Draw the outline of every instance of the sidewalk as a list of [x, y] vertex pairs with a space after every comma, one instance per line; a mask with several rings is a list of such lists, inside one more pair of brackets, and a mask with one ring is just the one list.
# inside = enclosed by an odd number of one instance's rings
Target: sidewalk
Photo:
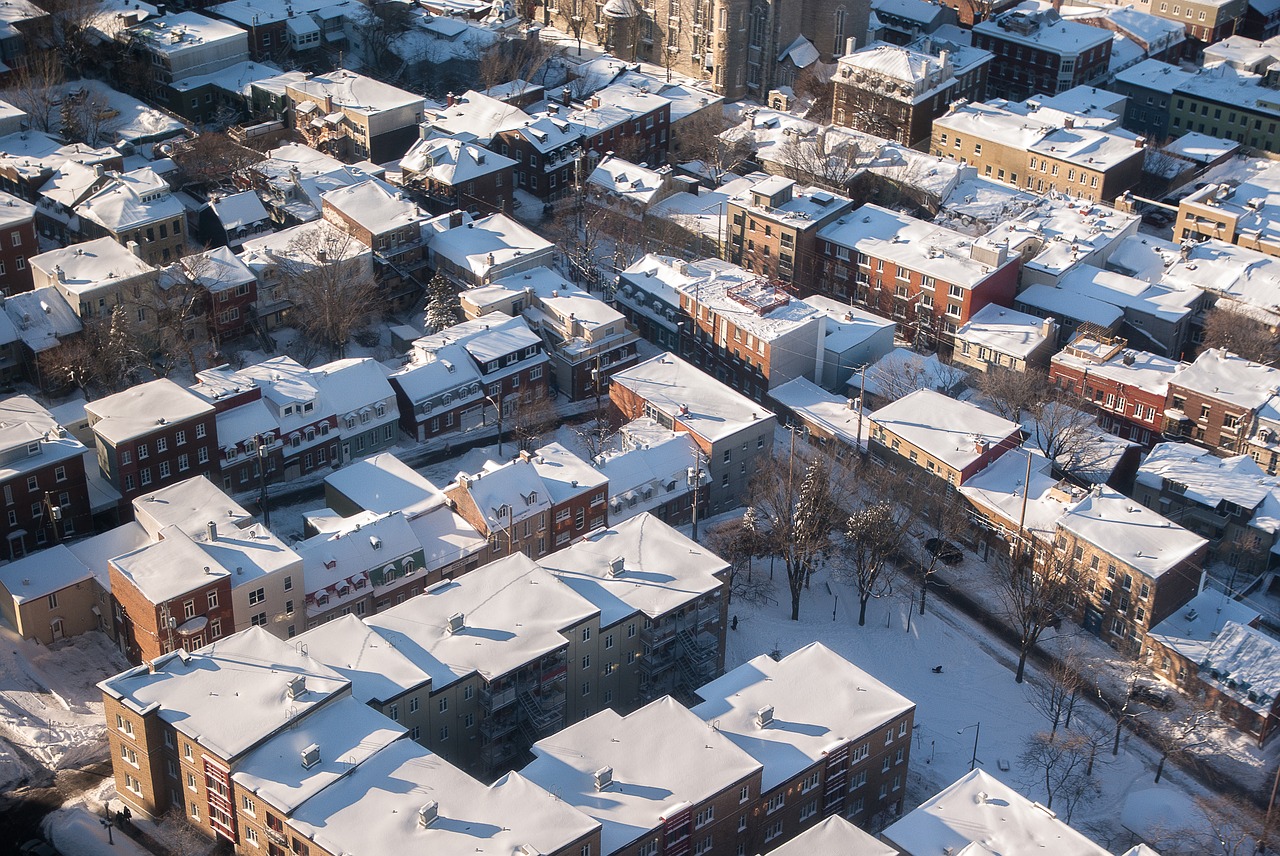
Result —
[[64, 856], [154, 856], [151, 852], [117, 829], [111, 830], [109, 841], [108, 830], [101, 824], [100, 818], [82, 805], [58, 810], [48, 815], [44, 822], [45, 833], [55, 848]]

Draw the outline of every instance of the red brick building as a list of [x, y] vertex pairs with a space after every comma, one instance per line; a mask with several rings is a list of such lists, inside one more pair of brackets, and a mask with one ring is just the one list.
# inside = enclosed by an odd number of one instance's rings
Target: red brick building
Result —
[[1221, 349], [1210, 349], [1202, 352], [1193, 363], [1170, 380], [1165, 408], [1165, 431], [1169, 436], [1184, 437], [1221, 455], [1231, 455], [1248, 452], [1248, 437], [1253, 428], [1257, 413], [1271, 400], [1280, 384], [1280, 370], [1252, 362]]
[[849, 212], [853, 206], [851, 199], [814, 188], [796, 189], [794, 180], [773, 175], [727, 201], [726, 210], [729, 236], [728, 257], [730, 261], [762, 276], [794, 284], [803, 296], [813, 293], [821, 267], [821, 258], [816, 251], [820, 230]]
[[361, 183], [329, 191], [322, 196], [322, 217], [373, 251], [378, 282], [390, 304], [400, 307], [417, 297], [421, 290], [420, 273], [426, 264], [426, 252], [421, 225], [427, 218], [426, 213], [399, 191], [378, 179], [370, 179]]
[[1014, 10], [973, 26], [972, 46], [994, 53], [989, 74], [988, 89], [1010, 100], [1020, 100], [1037, 94], [1055, 95], [1080, 85], [1092, 83], [1107, 75], [1114, 34], [1106, 30], [1071, 21], [1063, 21], [1054, 9], [1032, 12]]
[[33, 286], [32, 275], [27, 263], [28, 258], [39, 253], [35, 223], [35, 206], [8, 193], [0, 192], [0, 295], [7, 296], [31, 290]]
[[64, 430], [47, 410], [26, 395], [15, 395], [0, 401], [0, 494], [3, 498], [0, 535], [5, 541], [0, 547], [0, 557], [12, 560], [20, 558], [33, 550], [91, 530], [91, 510], [83, 458], [85, 446]]

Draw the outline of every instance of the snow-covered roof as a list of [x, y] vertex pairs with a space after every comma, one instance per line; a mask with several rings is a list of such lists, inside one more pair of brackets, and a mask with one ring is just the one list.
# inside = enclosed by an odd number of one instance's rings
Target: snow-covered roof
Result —
[[363, 509], [381, 514], [399, 510], [407, 517], [414, 517], [444, 503], [444, 496], [433, 484], [390, 453], [382, 453], [353, 463], [334, 472], [325, 478], [326, 484]]
[[93, 432], [113, 445], [160, 430], [165, 424], [190, 420], [213, 413], [213, 406], [168, 378], [160, 378], [87, 403], [85, 409], [92, 422]]
[[938, 57], [903, 46], [880, 43], [873, 43], [850, 54], [846, 54], [838, 59], [842, 79], [862, 72], [874, 75], [871, 85], [878, 88], [880, 83], [875, 78], [887, 78], [908, 85], [907, 99], [914, 102], [920, 98], [933, 96], [938, 87], [953, 81], [952, 68]]
[[422, 97], [366, 76], [344, 69], [338, 69], [327, 74], [313, 76], [306, 80], [288, 84], [286, 90], [294, 101], [309, 100], [327, 105], [352, 111], [367, 116], [402, 107], [414, 106], [421, 110], [423, 103]]
[[57, 280], [59, 285], [73, 295], [98, 287], [110, 281], [127, 280], [154, 272], [155, 268], [108, 236], [39, 254], [29, 259], [30, 265], [53, 280]]
[[369, 179], [361, 182], [332, 190], [322, 194], [323, 205], [332, 207], [360, 226], [366, 229], [375, 237], [405, 227], [415, 227], [427, 218], [426, 213], [404, 194], [385, 182], [375, 179]]
[[[336, 700], [313, 711], [250, 752], [238, 763], [232, 777], [238, 788], [261, 797], [271, 808], [289, 815], [307, 800], [348, 773], [380, 749], [405, 736], [407, 730], [359, 700], [348, 696]], [[318, 757], [313, 764], [302, 760], [311, 747], [318, 747]]]
[[195, 282], [213, 294], [255, 282], [255, 276], [238, 256], [228, 247], [218, 247], [188, 257], [186, 262], [171, 266], [170, 270], [193, 278]]
[[1144, 460], [1136, 476], [1137, 482], [1159, 490], [1164, 489], [1166, 481], [1177, 485], [1173, 489], [1188, 499], [1216, 511], [1224, 500], [1250, 512], [1270, 496], [1280, 496], [1280, 480], [1266, 475], [1259, 465], [1248, 455], [1220, 458], [1198, 446], [1180, 443], [1162, 443], [1154, 448]]
[[9, 330], [10, 326], [27, 347], [37, 354], [60, 344], [60, 338], [76, 334], [82, 330], [82, 323], [60, 291], [51, 286], [9, 296], [4, 303], [5, 316], [9, 323], [5, 326], [6, 339], [10, 337]]
[[[707, 723], [716, 723], [715, 731], [728, 738], [763, 765], [761, 794], [769, 791], [822, 760], [830, 750], [843, 743], [857, 741], [912, 710], [914, 703], [821, 643], [815, 641], [778, 661], [762, 654], [695, 691], [705, 701], [691, 710]], [[757, 713], [767, 706], [773, 709], [773, 721], [760, 726]]]
[[665, 188], [667, 172], [640, 166], [620, 158], [605, 156], [587, 178], [587, 183], [604, 191], [606, 195], [614, 194], [623, 199], [645, 207]]
[[[468, 574], [429, 587], [425, 593], [367, 618], [368, 625], [431, 675], [434, 691], [476, 673], [489, 682], [568, 645], [566, 631], [599, 614], [599, 609], [519, 552], [486, 565], [483, 573]], [[461, 615], [462, 628], [450, 631], [451, 617]]]
[[180, 219], [186, 215], [182, 204], [170, 191], [168, 183], [147, 166], [130, 172], [111, 175], [106, 184], [74, 208], [77, 214], [117, 234], [157, 221]]
[[1165, 284], [1201, 288], [1228, 299], [1218, 303], [1260, 319], [1271, 325], [1280, 323], [1280, 259], [1214, 238], [1192, 245], [1184, 251], [1184, 257], [1177, 260], [1166, 271], [1163, 280]]
[[373, 589], [369, 575], [371, 571], [381, 571], [388, 566], [399, 570], [399, 560], [418, 551], [421, 546], [403, 515], [397, 512], [380, 515], [362, 511], [352, 517], [343, 519], [336, 530], [323, 532], [293, 545], [302, 559], [305, 582], [304, 589], [309, 609], [315, 608], [315, 598], [328, 596], [328, 608], [336, 608], [344, 603], [344, 598], [360, 599]]
[[519, 258], [535, 254], [550, 254], [553, 244], [507, 215], [498, 213], [466, 222], [461, 226], [437, 232], [429, 237], [431, 254], [444, 257], [454, 264], [478, 277], [484, 277], [493, 267], [505, 265]]
[[1229, 622], [1241, 625], [1252, 625], [1258, 621], [1260, 614], [1248, 605], [1230, 597], [1223, 592], [1210, 588], [1200, 592], [1184, 605], [1149, 631], [1148, 637], [1197, 665], [1203, 661], [1210, 647]]
[[1121, 71], [1115, 77], [1115, 82], [1169, 94], [1186, 82], [1194, 78], [1196, 73], [1155, 59], [1148, 59]]
[[1147, 234], [1135, 234], [1123, 238], [1115, 245], [1106, 261], [1106, 269], [1118, 272], [1150, 282], [1158, 282], [1164, 277], [1165, 271], [1179, 260], [1181, 251], [1179, 244]]
[[[1113, 304], [1074, 290], [1067, 290], [1050, 285], [1036, 284], [1028, 287], [1017, 295], [1016, 303], [1039, 310], [1066, 323], [1071, 320], [1089, 323], [1103, 329], [1113, 329], [1124, 317], [1123, 309]], [[1101, 270], [1091, 267], [1090, 273]]]
[[1060, 526], [1066, 531], [1153, 579], [1187, 561], [1208, 543], [1204, 539], [1110, 488], [1097, 485], [1060, 519]]
[[239, 528], [252, 524], [252, 515], [204, 476], [195, 476], [135, 498], [132, 503], [135, 519], [147, 532], [152, 539], [157, 539], [166, 527], [176, 527], [191, 536], [206, 534], [208, 522], [215, 522], [219, 533], [235, 533]]
[[894, 321], [852, 305], [823, 295], [812, 295], [802, 300], [827, 315], [826, 325], [825, 350], [840, 354], [858, 347], [880, 331], [897, 326]]
[[988, 303], [955, 332], [955, 338], [959, 341], [989, 348], [1001, 354], [1013, 355], [1025, 359], [1053, 337], [1053, 332], [1046, 329], [1047, 325], [1044, 319]]
[[429, 686], [430, 675], [355, 615], [348, 612], [294, 637], [295, 643], [304, 647], [309, 656], [328, 667], [351, 682], [351, 694], [357, 701], [383, 703], [416, 688]]
[[607, 477], [585, 460], [572, 452], [560, 443], [555, 442], [537, 449], [532, 455], [531, 463], [542, 482], [548, 490], [553, 504], [561, 504], [594, 488], [607, 486]]
[[1110, 856], [1107, 851], [1057, 817], [1051, 810], [1033, 802], [982, 769], [977, 769], [968, 773], [884, 830], [880, 837], [907, 854], [940, 854], [949, 850], [959, 855], [999, 854], [1003, 856], [1028, 856], [1050, 852], [1057, 856]]
[[[983, 471], [975, 475], [959, 488], [962, 495], [998, 526], [1016, 532], [1020, 522], [1024, 531], [1044, 540], [1050, 540], [1063, 513], [1083, 497], [1083, 491], [1061, 482], [1053, 476], [1051, 463], [1040, 453], [1025, 449], [1021, 453], [1003, 455]], [[1029, 487], [1026, 487], [1028, 456], [1031, 464]]]
[[944, 13], [945, 6], [929, 0], [875, 0], [871, 4], [871, 9], [877, 14], [882, 14], [889, 17], [904, 19], [928, 26]]
[[371, 409], [376, 405], [384, 402], [388, 404], [382, 417], [370, 412], [371, 425], [389, 424], [397, 420], [398, 412], [394, 400], [394, 391], [387, 379], [388, 368], [368, 357], [342, 359], [319, 366], [311, 371], [311, 376], [328, 406], [339, 416], [359, 414], [362, 410]]
[[[288, 821], [289, 825], [328, 853], [430, 853], [434, 856], [475, 856], [477, 851], [505, 854], [562, 852], [573, 843], [590, 838], [599, 825], [562, 798], [532, 783], [522, 773], [512, 772], [487, 786], [411, 740], [398, 740], [387, 746], [302, 805]], [[424, 825], [419, 816], [432, 803], [437, 819]]]
[[820, 822], [789, 841], [769, 851], [769, 856], [896, 856], [897, 851], [852, 824], [837, 814]]
[[1033, 251], [1035, 255], [1024, 261], [1024, 267], [1056, 278], [1092, 255], [1103, 252], [1128, 236], [1137, 234], [1140, 215], [1121, 212], [1111, 207], [1056, 194], [1045, 194], [1030, 198], [1020, 211], [1006, 213], [986, 236], [987, 240], [998, 245], [1007, 241], [1010, 254]]
[[[722, 587], [728, 566], [725, 561], [654, 516], [644, 513], [604, 530], [596, 531], [579, 541], [542, 559], [541, 564], [580, 595], [601, 609], [600, 622], [602, 628], [611, 626], [638, 612], [655, 621]], [[613, 569], [620, 562], [621, 570]]]
[[899, 398], [920, 389], [928, 389], [948, 395], [958, 392], [967, 377], [962, 369], [943, 363], [933, 354], [921, 354], [907, 348], [895, 348], [865, 369], [865, 387], [861, 386], [864, 378], [854, 375], [849, 378], [848, 387], [859, 394], [865, 393], [893, 399]]
[[596, 466], [609, 480], [610, 518], [615, 524], [653, 509], [688, 491], [687, 470], [693, 461], [697, 445], [689, 434], [670, 431], [651, 419], [641, 418], [626, 424], [619, 431], [624, 437], [622, 450], [606, 451], [596, 458]]
[[529, 115], [519, 108], [474, 90], [470, 90], [455, 98], [452, 106], [435, 110], [428, 110], [424, 115], [424, 123], [443, 133], [452, 135], [463, 134], [471, 135], [481, 145], [487, 145], [498, 133], [522, 127], [531, 120]]
[[453, 509], [445, 505], [415, 515], [409, 519], [410, 528], [424, 549], [424, 567], [431, 571], [478, 553], [488, 546], [487, 539]]
[[670, 102], [670, 122], [674, 126], [683, 119], [704, 109], [718, 110], [725, 98], [709, 88], [711, 82], [671, 75], [670, 81], [657, 74], [649, 73], [642, 69], [628, 69], [615, 80], [617, 84], [649, 89]]
[[1089, 372], [1091, 376], [1101, 377], [1164, 397], [1169, 381], [1175, 378], [1186, 365], [1177, 360], [1134, 349], [1117, 348], [1115, 343], [1102, 342], [1084, 333], [1078, 333], [1066, 348], [1053, 356], [1052, 362]]
[[523, 456], [501, 464], [489, 460], [482, 470], [473, 474], [460, 473], [457, 482], [469, 495], [484, 519], [490, 533], [504, 532], [508, 526], [548, 511], [553, 504], [550, 490], [541, 478], [530, 459]]
[[85, 446], [61, 427], [50, 412], [28, 395], [10, 395], [0, 401], [0, 453], [5, 459], [0, 465], [0, 479], [5, 481], [22, 472], [30, 473], [58, 462], [82, 455], [85, 451]]
[[418, 140], [399, 162], [403, 172], [427, 176], [431, 179], [452, 186], [460, 185], [491, 173], [515, 167], [515, 161], [471, 143], [456, 139], [434, 138]]
[[1181, 286], [1175, 283], [1152, 283], [1120, 273], [1099, 269], [1089, 265], [1080, 265], [1065, 273], [1056, 286], [1077, 296], [1092, 298], [1115, 306], [1122, 309], [1157, 318], [1172, 326], [1196, 312], [1204, 294], [1198, 289]]
[[1198, 163], [1206, 165], [1235, 153], [1242, 145], [1237, 142], [1197, 132], [1189, 132], [1165, 144], [1164, 150], [1170, 154]]
[[[159, 708], [158, 717], [225, 760], [233, 760], [292, 721], [336, 695], [349, 690], [349, 682], [334, 671], [310, 658], [291, 640], [280, 639], [256, 625], [193, 652], [179, 651], [161, 656], [152, 662], [153, 672], [145, 664], [98, 683], [101, 690], [135, 711]], [[290, 682], [297, 676], [305, 681], [299, 692], [290, 693]]]
[[16, 605], [40, 599], [70, 586], [95, 578], [94, 573], [70, 550], [63, 544], [56, 545], [30, 554], [0, 567], [0, 584], [8, 593]]
[[[663, 826], [663, 817], [706, 800], [757, 773], [761, 764], [686, 708], [667, 695], [624, 717], [608, 708], [533, 745], [534, 759], [521, 773], [601, 823], [601, 852], [614, 853]], [[612, 769], [612, 783], [602, 791], [595, 786], [595, 774], [607, 766]]]
[[[303, 79], [304, 75], [300, 72], [291, 72], [286, 75], [277, 66], [270, 62], [243, 61], [208, 74], [194, 75], [172, 83], [173, 88], [179, 91], [187, 91], [196, 90], [206, 86], [215, 86], [229, 93], [242, 97], [249, 98], [255, 84], [260, 85], [265, 89], [272, 87], [270, 81], [275, 81], [283, 76], [290, 80]], [[283, 95], [283, 82], [278, 93]]]
[[311, 263], [305, 258], [300, 258], [298, 247], [318, 247], [328, 249], [330, 261], [351, 260], [372, 252], [370, 247], [327, 221], [314, 220], [243, 242], [240, 259], [252, 270], [272, 269], [285, 259], [297, 267], [303, 267]]
[[1280, 369], [1255, 363], [1219, 348], [1211, 348], [1200, 353], [1192, 364], [1181, 371], [1173, 382], [1177, 386], [1249, 412], [1258, 409], [1274, 396], [1280, 386]]
[[872, 424], [895, 435], [960, 472], [978, 460], [985, 453], [977, 448], [980, 440], [990, 450], [1012, 437], [1018, 439], [1022, 433], [1018, 424], [983, 410], [975, 405], [957, 400], [928, 389], [922, 389], [911, 393], [871, 413]]
[[819, 60], [821, 54], [811, 41], [802, 35], [798, 35], [794, 41], [780, 52], [778, 56], [778, 62], [782, 63], [788, 60], [798, 69], [806, 68]]
[[796, 414], [803, 422], [815, 425], [830, 432], [843, 443], [856, 448], [859, 444], [859, 428], [866, 419], [859, 420], [858, 410], [850, 404], [851, 400], [833, 395], [802, 376], [770, 389], [769, 396], [780, 405]]
[[1280, 694], [1280, 642], [1258, 629], [1228, 620], [1208, 648], [1200, 665], [1200, 677], [1206, 680], [1211, 678], [1221, 691], [1232, 696], [1240, 703], [1264, 715], [1270, 712]]
[[228, 232], [233, 232], [238, 229], [251, 226], [271, 218], [255, 191], [244, 191], [211, 200], [210, 205], [222, 226]]
[[162, 55], [177, 54], [199, 46], [206, 46], [214, 43], [241, 40], [247, 50], [247, 35], [242, 28], [226, 21], [210, 18], [196, 12], [188, 11], [147, 18], [143, 23], [131, 28], [131, 33], [142, 39], [153, 52]]
[[742, 430], [774, 419], [773, 413], [671, 353], [664, 353], [611, 376], [611, 381], [630, 390], [654, 408], [685, 427], [691, 432], [711, 442], [728, 437]]
[[[1135, 134], [1118, 129], [1102, 130], [1086, 127], [1064, 128], [1060, 120], [1049, 110], [1043, 118], [1030, 105], [1020, 105], [998, 100], [986, 103], [958, 103], [946, 114], [935, 121], [935, 129], [942, 129], [956, 135], [984, 140], [997, 140], [1009, 145], [1093, 170], [1104, 171], [1134, 157], [1142, 157], [1143, 151]], [[1081, 25], [1073, 25], [1109, 37], [1108, 31]]]
[[976, 24], [973, 29], [995, 39], [1067, 56], [1076, 56], [1104, 45], [1113, 38], [1113, 34], [1107, 30], [1061, 19], [1057, 13], [1050, 10], [1032, 12], [1016, 9]]

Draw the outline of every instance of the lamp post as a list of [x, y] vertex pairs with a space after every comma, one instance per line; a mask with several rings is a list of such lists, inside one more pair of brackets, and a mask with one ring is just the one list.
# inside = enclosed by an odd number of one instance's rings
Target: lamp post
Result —
[[259, 501], [265, 527], [269, 530], [270, 526], [269, 508], [267, 503], [266, 480], [265, 474], [268, 455], [268, 446], [270, 442], [270, 435], [264, 434], [259, 434], [255, 437], [258, 466], [258, 471], [260, 494]]
[[484, 399], [495, 407], [498, 432], [498, 456], [502, 457], [503, 433], [503, 412], [501, 402], [489, 395], [485, 395]]
[[974, 770], [976, 766], [978, 745], [981, 724], [980, 721], [973, 725], [967, 726], [957, 731], [957, 734], [962, 734], [970, 728], [975, 728], [975, 734], [972, 757], [970, 767], [970, 771]]

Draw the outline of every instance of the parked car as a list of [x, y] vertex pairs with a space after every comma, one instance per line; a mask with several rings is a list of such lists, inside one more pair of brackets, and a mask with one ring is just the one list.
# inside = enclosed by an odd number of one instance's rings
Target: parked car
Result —
[[1172, 697], [1166, 692], [1144, 685], [1136, 685], [1130, 690], [1129, 697], [1134, 700], [1138, 701], [1158, 710], [1167, 711], [1172, 709], [1174, 705]]
[[950, 542], [935, 538], [930, 538], [923, 543], [927, 550], [947, 565], [957, 565], [963, 560], [963, 553], [960, 548]]

